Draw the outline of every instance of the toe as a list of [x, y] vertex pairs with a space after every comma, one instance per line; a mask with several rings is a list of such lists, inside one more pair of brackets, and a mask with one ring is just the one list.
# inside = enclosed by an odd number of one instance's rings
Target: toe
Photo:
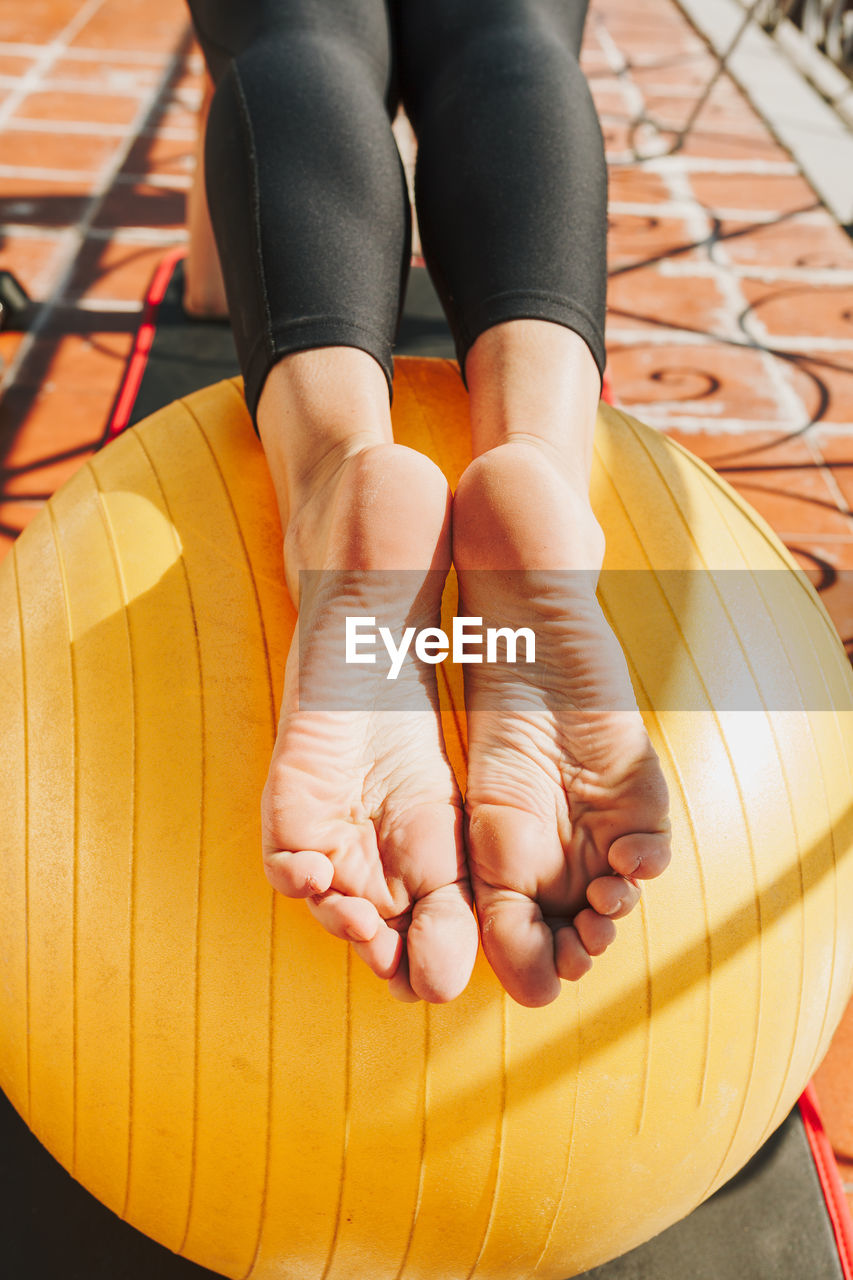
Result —
[[626, 915], [635, 907], [640, 897], [640, 887], [622, 876], [609, 875], [596, 878], [588, 886], [587, 897], [590, 907], [601, 916], [616, 919]]
[[654, 878], [661, 874], [669, 864], [671, 855], [669, 834], [663, 833], [632, 833], [620, 837], [613, 841], [608, 854], [608, 860], [613, 869], [622, 875], [644, 879]]
[[481, 931], [484, 951], [497, 977], [510, 996], [520, 1004], [530, 1007], [539, 1007], [550, 1003], [560, 994], [560, 983], [555, 962], [554, 935], [542, 917], [541, 910], [535, 902], [519, 894], [503, 894], [482, 906], [484, 895], [478, 896]]
[[374, 904], [363, 898], [348, 896], [333, 890], [307, 899], [312, 913], [329, 933], [353, 944], [354, 950], [377, 976], [384, 979], [391, 979], [398, 968], [403, 950], [403, 940], [397, 931], [389, 927], [379, 914]]
[[415, 903], [407, 937], [408, 965], [410, 986], [417, 997], [433, 1002], [449, 1001], [461, 993], [467, 985], [475, 962], [478, 942], [476, 923], [466, 886], [455, 884], [445, 886], [430, 893]]
[[266, 854], [264, 860], [265, 870], [268, 880], [277, 891], [288, 897], [302, 898], [326, 892], [331, 885], [334, 873], [333, 864], [327, 856], [317, 851], [309, 850], [290, 852], [281, 850]]
[[407, 981], [415, 997], [439, 1004], [459, 996], [468, 983], [476, 957], [479, 936], [464, 859], [461, 806], [444, 802], [430, 802], [411, 806], [402, 813], [385, 814], [377, 832], [387, 890], [398, 912], [403, 904], [403, 913], [394, 917], [384, 912], [389, 924], [406, 938]]
[[[373, 938], [366, 942], [353, 942], [353, 950], [378, 977], [393, 983], [404, 955], [404, 942], [399, 933], [388, 927], [383, 920]], [[409, 996], [395, 993], [398, 999], [418, 1000], [413, 991]], [[400, 993], [404, 989], [401, 982]]]
[[537, 898], [540, 884], [557, 882], [564, 870], [565, 860], [555, 820], [547, 821], [523, 809], [490, 803], [471, 806], [468, 827], [469, 859], [484, 951], [501, 984], [518, 1003], [533, 1007], [549, 1004], [561, 991], [554, 956], [554, 933], [544, 919]]
[[363, 943], [372, 939], [383, 922], [374, 904], [363, 898], [346, 895], [335, 890], [309, 897], [308, 904], [312, 913], [330, 934], [347, 941]]
[[372, 903], [364, 899], [331, 891], [308, 899], [308, 905], [312, 913], [329, 933], [353, 944], [356, 952], [380, 978], [389, 979], [398, 967], [403, 945], [400, 935], [386, 924]]
[[616, 935], [616, 927], [612, 920], [599, 914], [590, 908], [586, 908], [577, 914], [573, 922], [576, 932], [588, 955], [594, 957], [602, 954], [611, 944], [614, 940]]
[[554, 938], [557, 971], [560, 977], [568, 981], [577, 981], [587, 973], [592, 966], [592, 959], [582, 942], [576, 929], [571, 925], [566, 925], [557, 931]]

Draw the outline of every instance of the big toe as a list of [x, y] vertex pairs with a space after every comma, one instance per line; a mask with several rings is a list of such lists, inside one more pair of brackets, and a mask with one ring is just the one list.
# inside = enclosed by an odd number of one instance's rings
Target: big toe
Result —
[[537, 1007], [551, 1003], [560, 993], [561, 984], [556, 965], [554, 934], [543, 918], [538, 904], [523, 895], [505, 892], [493, 897], [487, 894], [485, 904], [478, 907], [484, 952], [501, 984], [511, 997], [521, 1005]]
[[564, 872], [564, 857], [555, 822], [549, 822], [514, 806], [483, 803], [471, 809], [468, 828], [468, 850], [484, 952], [499, 980], [510, 995], [521, 1004], [533, 1007], [550, 1003], [559, 994], [560, 984], [555, 958], [554, 935], [536, 899], [544, 885], [558, 883]]
[[452, 1000], [464, 990], [470, 978], [476, 958], [478, 942], [477, 926], [467, 886], [452, 884], [433, 891], [415, 903], [407, 936], [408, 976], [412, 992], [422, 999], [438, 1003]]
[[614, 840], [609, 849], [608, 858], [611, 867], [622, 876], [640, 879], [651, 879], [660, 875], [669, 865], [671, 858], [670, 836], [666, 831], [655, 833], [633, 833], [624, 835]]
[[394, 900], [405, 904], [403, 915], [389, 923], [406, 930], [405, 960], [391, 993], [402, 998], [418, 998], [438, 1003], [454, 999], [467, 986], [476, 958], [478, 938], [470, 887], [464, 860], [461, 805], [432, 802], [404, 806], [401, 812], [386, 814], [378, 832], [387, 878], [391, 867], [397, 871], [388, 881]]

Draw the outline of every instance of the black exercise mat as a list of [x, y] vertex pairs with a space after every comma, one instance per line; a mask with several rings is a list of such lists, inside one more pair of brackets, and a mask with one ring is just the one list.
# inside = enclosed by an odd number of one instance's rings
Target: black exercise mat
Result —
[[[584, 1274], [586, 1280], [844, 1280], [831, 1222], [799, 1108], [795, 1110], [736, 1178], [682, 1222], [619, 1259]], [[31, 1134], [4, 1097], [0, 1098], [0, 1276], [27, 1280], [203, 1280], [216, 1274], [179, 1258], [123, 1222], [93, 1198], [62, 1169]], [[157, 313], [154, 340], [129, 419], [134, 423], [175, 399], [238, 371], [230, 332], [225, 324], [187, 319], [180, 305], [182, 278], [178, 264]], [[434, 291], [424, 270], [414, 268], [396, 353], [453, 357], [453, 346]], [[613, 1187], [613, 1212], [619, 1214], [619, 1188]]]
[[[782, 1126], [739, 1175], [689, 1217], [625, 1256], [585, 1274], [585, 1280], [843, 1280], [835, 1242], [799, 1111], [796, 1107]], [[0, 1093], [0, 1273], [12, 1280], [179, 1280], [204, 1280], [217, 1274], [174, 1255], [116, 1217], [75, 1182], [30, 1133], [6, 1099]], [[614, 1187], [614, 1214], [619, 1212], [619, 1189]]]
[[[808, 1143], [799, 1107], [795, 1107], [783, 1124], [736, 1177], [686, 1218], [644, 1245], [603, 1266], [584, 1273], [584, 1280], [844, 1280], [827, 1206]], [[618, 1212], [618, 1190], [614, 1195], [614, 1212]]]
[[6, 1280], [219, 1280], [218, 1274], [179, 1257], [125, 1223], [93, 1197], [60, 1166], [30, 1132], [4, 1095], [0, 1093], [0, 1275]]

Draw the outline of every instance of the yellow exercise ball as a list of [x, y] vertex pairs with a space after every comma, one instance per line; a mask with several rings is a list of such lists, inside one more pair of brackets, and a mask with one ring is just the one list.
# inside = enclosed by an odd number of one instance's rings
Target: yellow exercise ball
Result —
[[[685, 1215], [739, 1170], [790, 1109], [825, 1050], [850, 993], [853, 968], [853, 697], [848, 663], [821, 604], [766, 526], [707, 468], [660, 435], [606, 406], [599, 416], [592, 495], [608, 539], [601, 600], [627, 652], [637, 695], [671, 787], [674, 859], [588, 975], [544, 1009], [521, 1008], [504, 995], [481, 955], [468, 990], [449, 1006], [400, 1005], [343, 943], [325, 935], [302, 904], [273, 894], [261, 870], [259, 809], [294, 616], [282, 582], [280, 530], [265, 464], [236, 383], [222, 383], [161, 411], [87, 462], [24, 533], [0, 570], [0, 1084], [40, 1140], [98, 1199], [163, 1245], [227, 1276], [295, 1280], [513, 1280], [529, 1274], [561, 1280], [628, 1250]], [[399, 360], [394, 411], [398, 439], [433, 455], [454, 484], [466, 462], [467, 402], [455, 369], [445, 361]], [[445, 687], [445, 731], [455, 768], [465, 771], [460, 687]]]

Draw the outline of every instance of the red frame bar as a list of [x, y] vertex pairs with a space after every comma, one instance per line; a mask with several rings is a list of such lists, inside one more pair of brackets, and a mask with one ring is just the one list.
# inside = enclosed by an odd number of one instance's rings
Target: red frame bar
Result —
[[176, 265], [186, 254], [185, 246], [178, 246], [167, 253], [157, 268], [144, 301], [143, 318], [136, 336], [124, 379], [117, 397], [103, 440], [104, 445], [125, 430], [128, 424], [148, 360], [155, 332], [157, 313]]
[[798, 1101], [805, 1131], [823, 1193], [836, 1242], [844, 1280], [853, 1280], [853, 1219], [838, 1169], [832, 1147], [823, 1125], [814, 1086], [810, 1083]]

